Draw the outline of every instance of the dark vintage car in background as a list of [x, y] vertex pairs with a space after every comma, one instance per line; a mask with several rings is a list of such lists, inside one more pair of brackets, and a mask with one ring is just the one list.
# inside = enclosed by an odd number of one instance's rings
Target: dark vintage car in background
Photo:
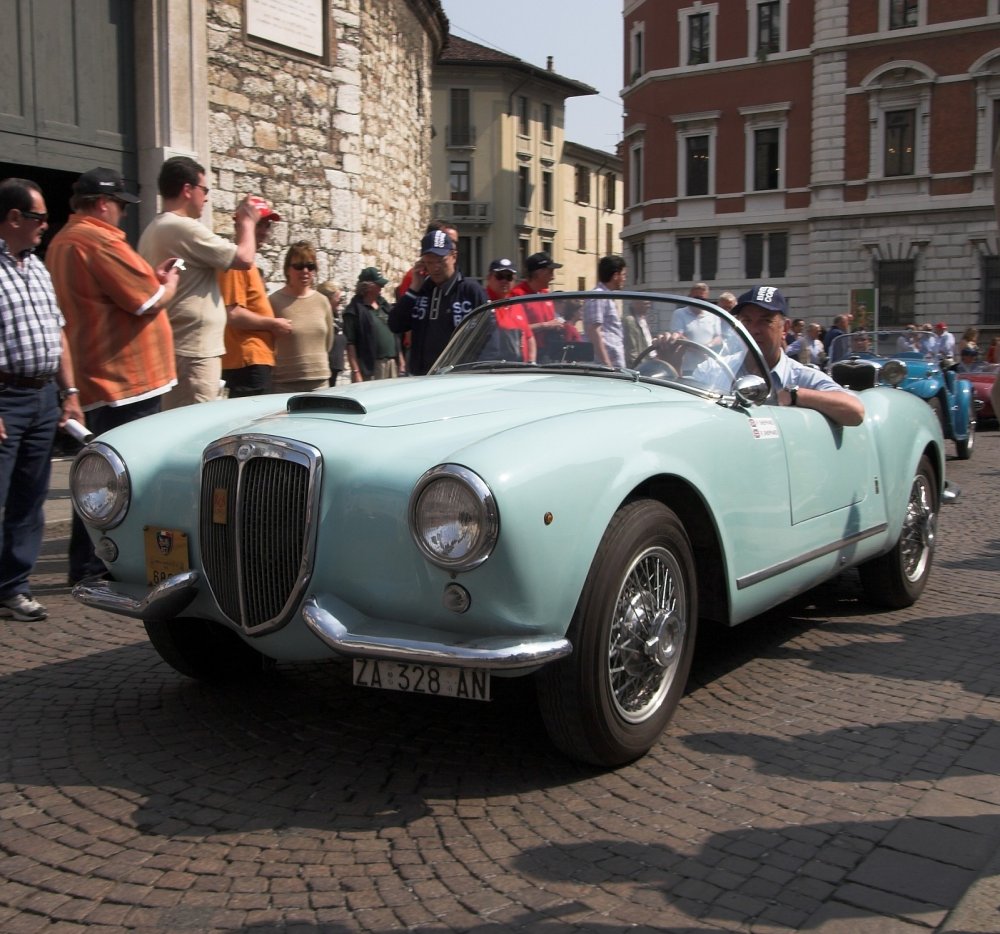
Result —
[[958, 372], [959, 379], [967, 382], [971, 385], [976, 407], [977, 421], [977, 428], [984, 429], [998, 428], [998, 421], [994, 401], [994, 389], [1000, 368], [999, 364], [985, 364], [981, 369], [970, 372]]

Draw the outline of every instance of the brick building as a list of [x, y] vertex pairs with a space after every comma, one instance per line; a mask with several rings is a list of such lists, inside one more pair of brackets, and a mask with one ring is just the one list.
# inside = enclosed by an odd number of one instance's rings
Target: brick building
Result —
[[626, 204], [623, 235], [634, 278], [644, 288], [686, 292], [691, 281], [708, 280], [715, 295], [763, 280], [781, 286], [799, 313], [826, 322], [849, 307], [852, 289], [878, 289], [880, 324], [947, 319], [952, 330], [975, 324], [1000, 328], [1000, 270], [990, 162], [1000, 123], [1000, 0], [751, 0], [747, 3], [693, 0], [628, 0], [624, 3]]

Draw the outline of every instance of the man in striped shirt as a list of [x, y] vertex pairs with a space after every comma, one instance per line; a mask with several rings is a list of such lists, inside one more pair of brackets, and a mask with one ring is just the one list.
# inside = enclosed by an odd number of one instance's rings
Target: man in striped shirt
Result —
[[[74, 213], [52, 240], [45, 257], [59, 303], [66, 317], [66, 334], [72, 351], [82, 407], [90, 430], [94, 435], [161, 410], [162, 398], [176, 383], [172, 332], [165, 308], [176, 292], [179, 274], [170, 258], [155, 269], [128, 244], [120, 225], [128, 208], [140, 199], [126, 190], [121, 175], [113, 169], [98, 168], [82, 174], [74, 184], [70, 205]], [[70, 543], [69, 574], [71, 584], [105, 570], [96, 555], [81, 519], [74, 513]]]
[[4, 508], [0, 531], [0, 617], [32, 622], [47, 618], [46, 609], [30, 595], [29, 577], [40, 552], [44, 529], [43, 507], [48, 492], [52, 449], [56, 428], [70, 419], [82, 419], [69, 347], [63, 332], [64, 322], [48, 272], [34, 253], [47, 227], [48, 213], [40, 187], [29, 180], [10, 178], [0, 183], [0, 504]]

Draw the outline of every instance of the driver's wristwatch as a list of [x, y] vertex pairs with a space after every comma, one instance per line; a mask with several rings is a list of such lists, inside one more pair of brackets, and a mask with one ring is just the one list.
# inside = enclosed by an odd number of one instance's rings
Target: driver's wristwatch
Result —
[[798, 387], [794, 385], [789, 388], [790, 401], [790, 405], [794, 407], [798, 405]]

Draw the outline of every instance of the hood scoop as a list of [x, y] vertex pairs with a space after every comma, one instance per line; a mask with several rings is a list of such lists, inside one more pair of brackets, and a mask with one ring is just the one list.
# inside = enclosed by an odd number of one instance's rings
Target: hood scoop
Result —
[[287, 413], [309, 412], [326, 413], [346, 413], [363, 415], [367, 414], [367, 410], [357, 399], [349, 397], [319, 394], [302, 394], [290, 398], [287, 403]]

